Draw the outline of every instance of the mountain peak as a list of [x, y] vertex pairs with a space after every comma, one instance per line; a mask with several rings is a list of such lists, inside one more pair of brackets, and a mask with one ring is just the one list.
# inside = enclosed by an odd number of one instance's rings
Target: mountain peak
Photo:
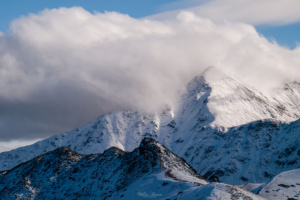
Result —
[[107, 156], [111, 156], [113, 155], [117, 156], [125, 154], [126, 153], [122, 150], [118, 148], [113, 146], [113, 147], [108, 148], [108, 149], [103, 152], [103, 155]]
[[207, 78], [214, 77], [218, 78], [227, 77], [227, 75], [223, 72], [217, 68], [213, 66], [211, 66], [207, 68], [199, 75], [204, 77]]
[[143, 140], [141, 142], [140, 146], [145, 146], [149, 144], [153, 144], [157, 145], [157, 143], [154, 139], [149, 137], [147, 137], [143, 138]]
[[213, 66], [209, 66], [211, 67], [206, 68], [201, 74], [195, 77], [191, 80], [187, 86], [188, 91], [192, 91], [200, 89], [203, 87], [207, 86], [211, 86], [217, 82], [221, 81], [221, 80], [226, 78], [232, 80], [234, 80], [227, 75], [217, 68]]
[[217, 68], [213, 66], [207, 68], [197, 77], [200, 77], [204, 79], [205, 83], [212, 84], [216, 82], [221, 81], [223, 79], [231, 79], [232, 81], [232, 78], [230, 77], [222, 71]]

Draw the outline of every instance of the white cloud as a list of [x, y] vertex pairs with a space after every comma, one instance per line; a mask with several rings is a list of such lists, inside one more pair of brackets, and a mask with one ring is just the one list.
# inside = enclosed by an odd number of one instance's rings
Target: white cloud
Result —
[[12, 148], [8, 147], [9, 146], [1, 145], [0, 143], [0, 153], [3, 152], [12, 150]]
[[156, 109], [173, 100], [175, 92], [195, 76], [202, 72], [208, 66], [213, 65], [220, 68], [230, 75], [241, 79], [244, 83], [265, 91], [286, 81], [299, 80], [300, 48], [289, 50], [269, 41], [258, 34], [253, 26], [241, 23], [222, 22], [218, 23], [200, 17], [190, 12], [182, 12], [175, 18], [164, 22], [145, 19], [135, 19], [123, 14], [112, 12], [91, 14], [80, 7], [46, 10], [36, 15], [32, 14], [26, 17], [22, 17], [12, 22], [9, 35], [0, 35], [0, 118], [1, 136], [2, 140], [40, 138], [72, 129], [108, 112], [121, 109], [136, 109], [149, 111]]
[[[300, 6], [300, 1], [296, 0], [211, 0], [207, 1], [201, 0], [183, 0], [168, 4], [163, 7], [165, 9], [180, 9], [184, 8], [190, 11], [194, 12], [201, 17], [208, 18], [216, 22], [220, 22], [225, 20], [248, 23], [250, 24], [257, 25], [267, 24], [272, 25], [281, 25], [293, 23], [300, 21], [300, 14], [299, 10]], [[159, 19], [165, 19], [172, 18], [180, 12], [180, 10], [172, 11], [159, 14], [152, 18]], [[189, 4], [190, 8], [187, 8]]]

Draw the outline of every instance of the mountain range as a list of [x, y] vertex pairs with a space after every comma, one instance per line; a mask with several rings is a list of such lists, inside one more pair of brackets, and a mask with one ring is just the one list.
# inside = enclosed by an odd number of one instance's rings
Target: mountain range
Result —
[[102, 153], [112, 147], [128, 152], [134, 151], [145, 137], [152, 138], [183, 159], [200, 174], [206, 177], [217, 176], [221, 182], [234, 185], [240, 184], [269, 182], [277, 175], [285, 171], [299, 168], [300, 144], [299, 132], [300, 128], [300, 83], [294, 82], [285, 84], [280, 88], [274, 89], [272, 95], [265, 95], [258, 90], [244, 85], [238, 81], [228, 76], [214, 67], [210, 67], [190, 81], [186, 88], [178, 93], [178, 97], [173, 105], [169, 105], [159, 112], [151, 113], [136, 111], [117, 111], [101, 116], [87, 124], [72, 131], [55, 135], [49, 138], [28, 146], [0, 153], [0, 171], [9, 170], [20, 164], [61, 147], [65, 146], [82, 155], [97, 154]]
[[210, 183], [196, 172], [185, 160], [175, 155], [162, 145], [151, 138], [144, 138], [139, 147], [130, 152], [125, 152], [115, 147], [105, 150], [103, 154], [93, 154], [85, 156], [77, 153], [66, 147], [61, 147], [55, 150], [41, 155], [27, 162], [21, 164], [10, 170], [6, 171], [0, 173], [0, 193], [1, 199], [96, 199], [142, 199], [146, 198], [165, 199], [202, 199], [206, 198], [215, 199], [245, 199], [262, 200], [265, 199], [240, 188], [220, 183]]

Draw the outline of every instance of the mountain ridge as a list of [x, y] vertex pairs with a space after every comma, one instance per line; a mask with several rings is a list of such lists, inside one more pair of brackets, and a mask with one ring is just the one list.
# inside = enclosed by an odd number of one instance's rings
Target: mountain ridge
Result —
[[116, 147], [112, 147], [106, 150], [103, 154], [89, 155], [81, 155], [67, 147], [61, 147], [55, 150], [41, 155], [6, 172], [0, 174], [0, 196], [5, 199], [93, 199], [101, 197], [101, 199], [134, 199], [153, 198], [162, 200], [169, 199], [201, 199], [206, 198], [230, 200], [234, 199], [257, 200], [263, 200], [263, 198], [239, 188], [225, 184], [217, 183], [209, 183], [181, 158], [174, 154], [158, 142], [151, 138], [144, 138], [139, 147], [130, 152], [125, 152]]
[[[290, 139], [286, 136], [298, 131], [299, 122], [297, 112], [291, 112], [293, 106], [298, 102], [282, 104], [279, 97], [277, 101], [269, 99], [258, 91], [249, 89], [215, 68], [212, 67], [193, 79], [181, 93], [178, 98], [180, 99], [178, 108], [169, 107], [159, 113], [143, 113], [135, 111], [116, 111], [100, 117], [84, 126], [77, 128], [70, 132], [58, 134], [29, 146], [21, 148], [0, 154], [0, 170], [7, 170], [34, 157], [62, 146], [67, 146], [81, 154], [102, 153], [107, 149], [114, 146], [124, 151], [131, 151], [137, 148], [144, 137], [152, 137], [177, 155], [183, 158], [196, 169], [198, 173], [209, 175], [219, 175], [222, 182], [233, 184], [242, 184], [249, 181], [253, 182], [268, 181], [274, 176], [284, 170], [288, 170], [298, 166], [298, 162], [281, 165], [268, 166], [269, 159], [266, 157], [261, 159], [265, 168], [251, 167], [250, 162], [259, 165], [260, 161], [256, 160], [256, 156], [266, 151], [277, 155], [285, 151], [289, 146], [295, 146], [293, 142], [298, 141], [297, 134]], [[286, 162], [282, 162], [282, 158], [273, 160], [281, 163], [288, 163], [297, 158], [297, 154], [291, 154]], [[290, 141], [284, 146], [279, 146], [277, 138]], [[279, 148], [281, 152], [273, 150], [272, 144]], [[291, 99], [288, 94], [279, 92]], [[264, 172], [268, 172], [268, 176], [264, 176]], [[292, 91], [297, 91], [296, 85]], [[246, 178], [243, 173], [249, 173]]]

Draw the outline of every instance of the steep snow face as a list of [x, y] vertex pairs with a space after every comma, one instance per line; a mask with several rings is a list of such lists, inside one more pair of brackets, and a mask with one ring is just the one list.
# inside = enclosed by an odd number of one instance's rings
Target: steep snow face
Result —
[[214, 68], [209, 68], [201, 75], [194, 78], [178, 98], [179, 104], [175, 109], [169, 107], [159, 113], [145, 113], [130, 111], [118, 111], [102, 116], [86, 125], [67, 133], [59, 134], [31, 145], [0, 154], [0, 170], [7, 170], [19, 164], [29, 160], [37, 156], [62, 146], [66, 146], [82, 154], [102, 153], [107, 149], [113, 146], [125, 151], [132, 151], [137, 147], [144, 137], [152, 137], [181, 157], [185, 159], [201, 174], [208, 176], [217, 175], [222, 182], [233, 184], [242, 184], [246, 182], [266, 182], [279, 173], [299, 167], [297, 150], [298, 134], [300, 130], [299, 121], [289, 124], [281, 123], [297, 119], [298, 113], [293, 111], [293, 104], [283, 104], [281, 100], [270, 100], [261, 93], [246, 87]]
[[269, 200], [279, 200], [286, 199], [293, 200], [300, 199], [300, 169], [295, 169], [297, 170], [293, 170], [285, 172], [284, 172], [278, 175], [269, 183], [259, 191], [259, 195]]
[[182, 112], [177, 114], [183, 118], [192, 115], [194, 120], [197, 119], [204, 121], [206, 126], [208, 125], [214, 127], [230, 127], [237, 126], [259, 120], [268, 119], [274, 119], [282, 121], [293, 121], [299, 118], [293, 112], [288, 110], [283, 104], [269, 99], [261, 93], [252, 88], [250, 89], [244, 86], [213, 67], [209, 67], [202, 75], [196, 77], [188, 84], [186, 93], [183, 96], [181, 105], [183, 108]]
[[0, 173], [0, 195], [2, 199], [82, 199], [121, 199], [138, 199], [153, 198], [162, 200], [169, 199], [220, 199], [237, 200], [241, 199], [248, 200], [260, 200], [265, 199], [254, 194], [230, 185], [214, 183], [209, 183], [181, 158], [175, 155], [162, 145], [150, 138], [144, 138], [137, 149], [129, 153], [123, 151], [117, 148], [113, 147], [107, 150], [102, 154], [97, 154], [84, 156], [73, 151], [66, 147], [62, 147], [37, 157], [10, 170]]

